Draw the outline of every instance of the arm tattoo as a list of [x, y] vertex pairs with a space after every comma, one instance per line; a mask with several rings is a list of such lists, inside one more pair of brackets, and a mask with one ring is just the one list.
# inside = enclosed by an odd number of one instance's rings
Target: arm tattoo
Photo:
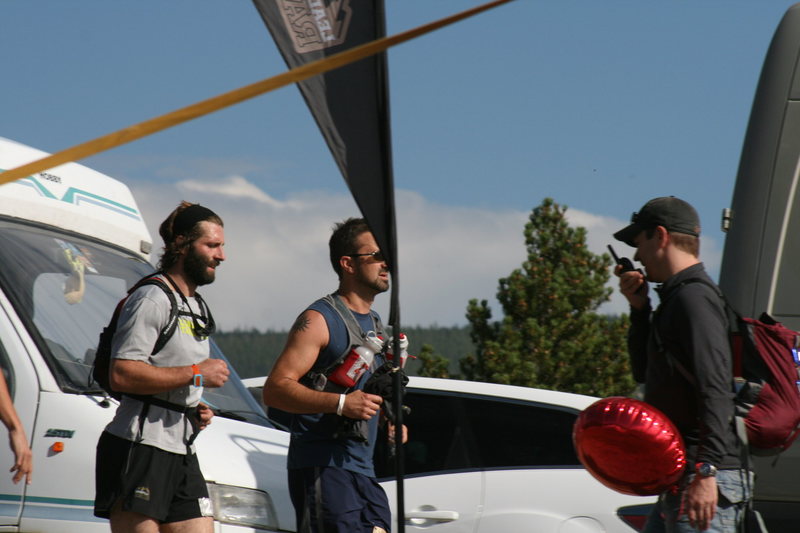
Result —
[[294, 332], [305, 331], [309, 324], [310, 320], [304, 316], [306, 315], [300, 315], [296, 320], [291, 329], [293, 333]]

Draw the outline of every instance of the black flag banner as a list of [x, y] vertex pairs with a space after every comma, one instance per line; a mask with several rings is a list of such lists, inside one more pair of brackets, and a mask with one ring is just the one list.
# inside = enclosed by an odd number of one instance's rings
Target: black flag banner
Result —
[[[397, 284], [394, 199], [390, 133], [386, 51], [297, 83], [357, 204], [373, 233], [388, 262], [394, 284]], [[381, 38], [385, 36], [385, 21], [383, 0], [254, 0], [255, 5], [290, 69]]]

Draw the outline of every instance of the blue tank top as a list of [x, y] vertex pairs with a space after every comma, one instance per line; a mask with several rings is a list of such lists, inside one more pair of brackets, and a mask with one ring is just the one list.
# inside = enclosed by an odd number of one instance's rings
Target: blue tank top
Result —
[[[291, 439], [287, 462], [288, 469], [324, 466], [333, 466], [374, 478], [373, 456], [378, 426], [379, 414], [368, 421], [368, 440], [365, 444], [351, 439], [345, 440], [333, 437], [340, 418], [337, 414], [313, 414], [293, 415], [290, 428]], [[334, 363], [348, 349], [350, 340], [346, 326], [339, 313], [324, 300], [319, 299], [307, 308], [316, 311], [324, 316], [329, 332], [329, 341], [327, 347], [319, 354], [315, 368], [326, 368]], [[352, 313], [364, 332], [373, 331], [375, 327], [371, 314]], [[371, 374], [367, 372], [356, 385], [355, 389], [361, 390]], [[383, 364], [383, 357], [379, 354], [376, 359], [376, 366]]]

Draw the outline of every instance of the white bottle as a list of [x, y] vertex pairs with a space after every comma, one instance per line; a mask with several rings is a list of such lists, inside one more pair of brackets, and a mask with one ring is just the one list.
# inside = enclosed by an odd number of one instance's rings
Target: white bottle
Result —
[[[403, 333], [399, 333], [400, 357], [400, 367], [404, 368], [406, 362], [409, 355], [407, 351], [408, 345], [409, 344], [407, 336]], [[386, 356], [387, 360], [393, 361], [393, 356], [394, 342], [393, 338], [389, 338], [388, 350]]]

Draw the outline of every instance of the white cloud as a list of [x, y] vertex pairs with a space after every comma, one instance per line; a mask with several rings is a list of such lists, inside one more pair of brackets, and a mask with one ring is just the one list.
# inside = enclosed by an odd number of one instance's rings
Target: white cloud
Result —
[[291, 206], [291, 204], [285, 204], [278, 201], [241, 176], [231, 176], [226, 179], [212, 182], [208, 182], [193, 180], [185, 180], [178, 182], [177, 186], [179, 190], [195, 193], [202, 193], [212, 195], [220, 195], [232, 198], [244, 198], [256, 201], [278, 209]]
[[[626, 226], [627, 222], [610, 217], [596, 215], [573, 209], [568, 209], [566, 213], [567, 219], [571, 225], [585, 227], [587, 231], [587, 247], [596, 254], [608, 253], [607, 245], [611, 244], [620, 257], [626, 256], [632, 259], [634, 250], [625, 244], [613, 239], [613, 233]], [[610, 301], [601, 306], [600, 312], [611, 314], [628, 313], [628, 303], [616, 288], [616, 277], [612, 275], [609, 284], [613, 289]]]
[[[290, 326], [297, 314], [316, 298], [336, 288], [337, 280], [328, 260], [327, 243], [333, 223], [359, 214], [351, 196], [320, 191], [298, 193], [283, 201], [276, 200], [239, 176], [219, 182], [182, 181], [175, 185], [138, 183], [132, 187], [153, 235], [157, 238], [157, 225], [183, 199], [204, 204], [217, 212], [225, 220], [227, 260], [218, 271], [217, 282], [201, 290], [212, 307], [217, 321], [223, 329], [248, 328], [285, 330]], [[397, 190], [399, 271], [401, 325], [444, 325], [465, 324], [466, 303], [472, 298], [485, 299], [492, 303], [495, 319], [499, 316], [499, 307], [495, 299], [499, 279], [521, 265], [526, 258], [523, 231], [529, 212], [444, 206], [433, 204], [416, 192]], [[613, 243], [612, 233], [625, 225], [624, 221], [570, 209], [566, 213], [571, 224], [587, 227], [588, 247], [595, 253], [603, 253], [611, 242], [621, 255], [632, 256], [632, 249], [621, 243]], [[707, 239], [703, 241], [704, 255], [712, 273], [718, 270], [720, 254], [715, 243]], [[603, 306], [602, 311], [612, 313], [627, 312], [626, 302], [614, 291], [613, 301]], [[389, 297], [387, 293], [376, 298], [376, 309], [388, 320]]]

